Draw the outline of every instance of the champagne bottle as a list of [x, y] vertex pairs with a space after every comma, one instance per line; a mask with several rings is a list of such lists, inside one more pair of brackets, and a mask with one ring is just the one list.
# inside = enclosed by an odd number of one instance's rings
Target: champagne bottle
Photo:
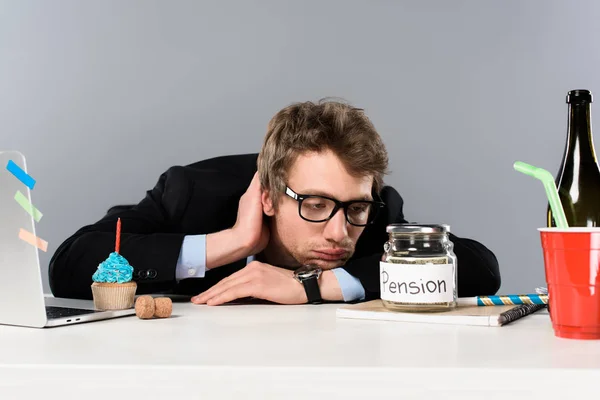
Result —
[[[600, 226], [600, 172], [594, 147], [591, 123], [591, 113], [592, 93], [587, 90], [572, 90], [567, 94], [568, 112], [568, 128], [566, 144], [561, 165], [556, 178], [556, 184], [569, 227], [593, 227]], [[547, 224], [552, 227], [556, 226], [549, 206], [548, 205], [547, 218]]]

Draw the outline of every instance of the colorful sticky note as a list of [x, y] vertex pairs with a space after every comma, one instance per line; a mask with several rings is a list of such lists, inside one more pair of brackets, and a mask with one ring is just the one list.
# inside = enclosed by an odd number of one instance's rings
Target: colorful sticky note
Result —
[[25, 196], [21, 191], [17, 191], [14, 198], [21, 206], [26, 211], [34, 218], [36, 222], [40, 221], [43, 215]]
[[39, 238], [32, 233], [22, 228], [21, 227], [19, 234], [19, 238], [24, 241], [36, 247], [45, 252], [47, 251], [48, 242], [40, 238]]
[[33, 190], [35, 185], [36, 181], [15, 163], [10, 159], [6, 167], [7, 170], [26, 186]]

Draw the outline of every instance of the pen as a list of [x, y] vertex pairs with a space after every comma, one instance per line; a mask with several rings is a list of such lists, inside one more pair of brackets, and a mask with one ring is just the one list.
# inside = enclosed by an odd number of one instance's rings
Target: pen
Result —
[[548, 304], [548, 295], [540, 294], [523, 294], [521, 295], [510, 295], [488, 296], [480, 296], [464, 298], [458, 298], [458, 305], [463, 306], [471, 305], [484, 306], [507, 305], [534, 304]]

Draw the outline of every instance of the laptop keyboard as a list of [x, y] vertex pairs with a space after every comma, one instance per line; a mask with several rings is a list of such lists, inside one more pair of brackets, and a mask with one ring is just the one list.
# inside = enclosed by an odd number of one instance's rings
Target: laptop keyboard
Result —
[[46, 312], [48, 319], [55, 319], [67, 317], [95, 313], [95, 310], [77, 309], [73, 308], [69, 308], [50, 306], [46, 306]]

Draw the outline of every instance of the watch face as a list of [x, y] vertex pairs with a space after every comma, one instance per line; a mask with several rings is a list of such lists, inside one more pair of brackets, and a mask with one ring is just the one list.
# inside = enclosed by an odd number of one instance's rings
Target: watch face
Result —
[[313, 276], [319, 277], [322, 271], [320, 267], [313, 265], [304, 265], [294, 271], [294, 274], [297, 279], [301, 280], [309, 278]]

